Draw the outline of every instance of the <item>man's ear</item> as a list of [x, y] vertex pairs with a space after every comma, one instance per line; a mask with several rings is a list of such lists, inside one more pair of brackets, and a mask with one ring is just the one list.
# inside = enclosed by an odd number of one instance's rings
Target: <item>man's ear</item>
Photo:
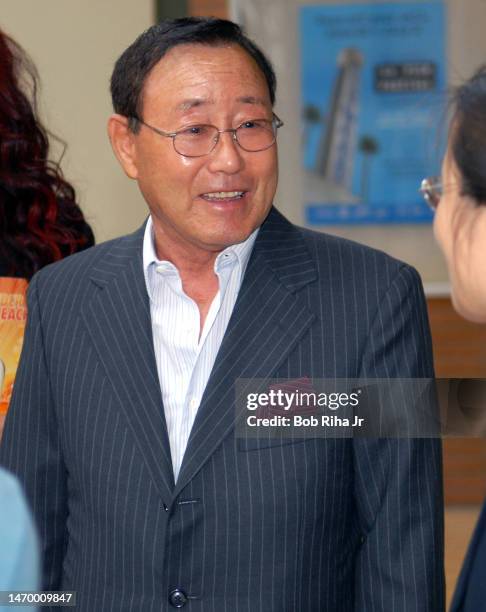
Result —
[[107, 128], [108, 130], [108, 135], [114, 152], [123, 169], [129, 178], [136, 179], [138, 176], [138, 171], [136, 161], [135, 141], [136, 135], [130, 129], [128, 123], [128, 118], [119, 114], [114, 114], [109, 117]]

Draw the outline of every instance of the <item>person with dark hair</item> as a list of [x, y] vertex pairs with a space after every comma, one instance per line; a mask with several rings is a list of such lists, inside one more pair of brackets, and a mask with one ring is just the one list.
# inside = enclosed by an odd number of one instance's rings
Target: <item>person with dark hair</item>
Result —
[[42, 267], [95, 244], [93, 234], [76, 202], [74, 189], [62, 176], [58, 165], [49, 159], [49, 146], [47, 133], [36, 116], [36, 96], [38, 77], [35, 68], [17, 43], [0, 30], [0, 276], [23, 277], [29, 279]]
[[[451, 281], [452, 301], [457, 311], [467, 319], [480, 323], [486, 323], [486, 276], [483, 271], [486, 257], [486, 65], [478, 70], [467, 82], [457, 88], [452, 98], [453, 111], [450, 125], [447, 150], [443, 161], [441, 177], [423, 180], [422, 189], [427, 200], [436, 211], [434, 222], [435, 235], [444, 253]], [[479, 612], [486, 609], [486, 508], [486, 504], [483, 509], [460, 576], [450, 612]]]
[[276, 78], [272, 65], [260, 49], [246, 36], [238, 25], [230, 21], [217, 19], [209, 20], [193, 18], [165, 21], [141, 34], [133, 44], [127, 48], [117, 61], [111, 80], [111, 90], [113, 107], [115, 112], [129, 119], [132, 131], [137, 132], [140, 126], [139, 119], [142, 108], [142, 96], [145, 80], [152, 69], [172, 47], [187, 44], [197, 44], [213, 46], [236, 45], [246, 52], [254, 61], [260, 70], [266, 82], [271, 105], [275, 104]]
[[421, 378], [433, 376], [430, 336], [421, 281], [412, 268], [370, 248], [291, 225], [272, 205], [277, 185], [277, 131], [283, 124], [274, 111], [276, 79], [271, 64], [235, 23], [219, 19], [188, 18], [164, 21], [143, 33], [117, 60], [111, 80], [114, 113], [107, 124], [113, 149], [126, 175], [137, 181], [151, 213], [142, 229], [44, 269], [32, 279], [26, 340], [0, 454], [0, 461], [19, 476], [34, 507], [43, 542], [44, 588], [76, 590], [79, 612], [159, 611], [180, 608], [201, 611], [263, 612], [416, 610], [440, 612], [444, 604], [440, 441], [431, 439], [333, 438], [245, 437], [236, 432], [238, 381], [252, 391], [260, 380], [284, 380], [287, 386], [304, 388], [312, 378]]
[[482, 323], [486, 322], [486, 280], [483, 273], [483, 238], [486, 234], [486, 209], [483, 205], [486, 201], [486, 106], [486, 67], [483, 67], [468, 81], [457, 89], [451, 101], [454, 109], [451, 121], [448, 146], [442, 167], [442, 176], [435, 179], [427, 179], [424, 184], [429, 190], [429, 200], [437, 210], [434, 222], [434, 230], [447, 262], [451, 283], [453, 304], [460, 314], [470, 320]]

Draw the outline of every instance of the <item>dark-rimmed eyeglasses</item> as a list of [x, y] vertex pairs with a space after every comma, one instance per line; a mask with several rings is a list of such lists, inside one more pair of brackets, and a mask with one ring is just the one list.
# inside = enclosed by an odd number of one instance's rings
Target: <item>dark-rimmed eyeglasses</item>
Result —
[[419, 190], [422, 194], [425, 200], [431, 209], [435, 211], [438, 205], [443, 194], [443, 186], [442, 182], [441, 177], [436, 176], [434, 177], [429, 177], [422, 180], [421, 185]]
[[214, 125], [201, 124], [193, 125], [175, 132], [166, 132], [149, 124], [137, 117], [132, 117], [132, 119], [142, 124], [157, 134], [172, 139], [174, 150], [179, 154], [186, 157], [200, 157], [211, 153], [217, 145], [221, 134], [228, 132], [232, 134], [233, 140], [244, 150], [248, 152], [258, 152], [268, 149], [275, 143], [278, 129], [285, 124], [273, 113], [273, 119], [253, 119], [245, 121], [237, 127], [220, 130]]

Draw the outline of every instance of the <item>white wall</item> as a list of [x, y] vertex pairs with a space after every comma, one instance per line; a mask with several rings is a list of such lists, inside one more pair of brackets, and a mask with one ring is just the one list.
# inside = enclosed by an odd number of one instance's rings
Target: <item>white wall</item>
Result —
[[[277, 73], [278, 83], [276, 113], [284, 119], [286, 124], [279, 134], [280, 166], [280, 179], [277, 206], [294, 222], [303, 224], [302, 183], [299, 143], [300, 139], [300, 90], [298, 24], [298, 9], [301, 4], [332, 4], [361, 3], [370, 4], [374, 0], [288, 0], [230, 0], [233, 17], [239, 21], [271, 57]], [[430, 226], [415, 225], [358, 227], [338, 226], [324, 227], [320, 229], [379, 248], [416, 266], [426, 284], [447, 282], [447, 274], [443, 258], [434, 240]], [[482, 63], [486, 63], [486, 0], [447, 0], [448, 18], [448, 60], [449, 82], [454, 85], [466, 78]], [[440, 159], [438, 159], [436, 173], [440, 173]]]
[[111, 111], [109, 92], [109, 81], [114, 61], [136, 36], [153, 23], [155, 0], [0, 0], [0, 27], [12, 36], [29, 54], [37, 66], [42, 82], [40, 105], [42, 119], [50, 130], [67, 142], [68, 147], [62, 166], [65, 176], [76, 188], [79, 201], [99, 241], [132, 231], [140, 225], [146, 215], [145, 205], [135, 185], [122, 173], [112, 153], [106, 134], [106, 121]]

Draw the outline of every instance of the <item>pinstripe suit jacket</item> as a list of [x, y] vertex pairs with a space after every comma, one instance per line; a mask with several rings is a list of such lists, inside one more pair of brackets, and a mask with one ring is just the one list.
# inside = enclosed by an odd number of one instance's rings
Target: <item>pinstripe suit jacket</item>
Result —
[[258, 236], [235, 307], [196, 418], [177, 483], [173, 481], [170, 453], [152, 340], [150, 314], [142, 268], [142, 231], [101, 245], [49, 267], [34, 277], [29, 291], [29, 318], [21, 363], [5, 431], [0, 460], [22, 479], [36, 516], [44, 547], [44, 587], [77, 590], [80, 612], [151, 612], [174, 609], [167, 595], [177, 587], [186, 594], [188, 611], [269, 611], [390, 612], [437, 611], [443, 609], [441, 458], [438, 440], [398, 440], [384, 439], [269, 441], [238, 439], [234, 433], [234, 381], [239, 377], [420, 377], [432, 375], [431, 345], [423, 294], [417, 272], [384, 254], [350, 242], [294, 227], [273, 208]]

